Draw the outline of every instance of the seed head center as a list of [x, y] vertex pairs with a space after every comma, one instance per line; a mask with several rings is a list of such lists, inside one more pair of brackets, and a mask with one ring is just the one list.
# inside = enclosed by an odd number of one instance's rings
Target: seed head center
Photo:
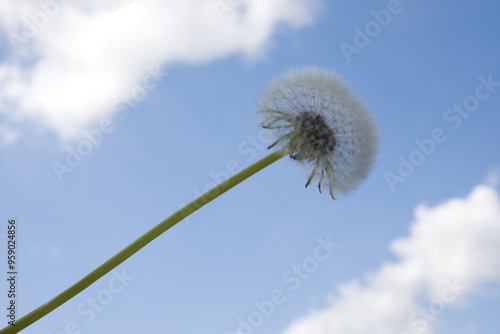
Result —
[[323, 115], [321, 115], [315, 112], [302, 111], [297, 117], [298, 127], [305, 138], [315, 151], [322, 154], [332, 153], [334, 150], [337, 143], [332, 129], [328, 125]]

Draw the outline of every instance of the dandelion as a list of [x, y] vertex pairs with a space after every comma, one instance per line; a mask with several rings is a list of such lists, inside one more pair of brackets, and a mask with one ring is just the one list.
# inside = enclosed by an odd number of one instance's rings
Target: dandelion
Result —
[[362, 101], [355, 95], [349, 85], [339, 76], [332, 72], [312, 67], [313, 68], [293, 69], [276, 78], [260, 97], [257, 113], [262, 119], [262, 126], [273, 131], [277, 139], [270, 147], [281, 146], [288, 155], [306, 167], [309, 173], [306, 188], [316, 177], [319, 191], [329, 187], [329, 192], [334, 199], [340, 194], [346, 194], [355, 189], [358, 184], [367, 177], [373, 163], [378, 141], [373, 121]]
[[373, 163], [377, 142], [373, 122], [366, 109], [347, 84], [337, 75], [331, 72], [315, 68], [294, 69], [277, 78], [262, 94], [258, 104], [258, 113], [262, 119], [262, 126], [275, 132], [277, 139], [269, 148], [277, 146], [276, 150], [213, 188], [176, 212], [158, 224], [80, 280], [48, 302], [15, 321], [15, 326], [8, 326], [0, 330], [0, 334], [7, 333], [17, 333], [58, 307], [82, 291], [180, 221], [247, 178], [269, 165], [287, 155], [306, 166], [310, 171], [306, 187], [317, 177], [319, 190], [328, 187], [331, 195], [334, 199], [339, 194], [346, 194], [351, 191], [366, 177]]

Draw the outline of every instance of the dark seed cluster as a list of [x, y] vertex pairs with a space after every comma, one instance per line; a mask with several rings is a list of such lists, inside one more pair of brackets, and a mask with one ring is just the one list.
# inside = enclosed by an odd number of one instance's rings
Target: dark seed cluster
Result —
[[313, 150], [320, 154], [329, 154], [333, 152], [337, 143], [333, 131], [326, 122], [324, 116], [314, 112], [302, 111], [297, 117], [297, 127], [298, 133], [301, 133], [305, 138]]

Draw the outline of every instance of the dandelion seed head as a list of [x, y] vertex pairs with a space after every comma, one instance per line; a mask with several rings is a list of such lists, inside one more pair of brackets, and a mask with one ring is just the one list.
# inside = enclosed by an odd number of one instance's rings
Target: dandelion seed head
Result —
[[377, 149], [378, 139], [372, 117], [363, 103], [341, 77], [333, 72], [313, 67], [292, 69], [275, 78], [262, 93], [258, 102], [257, 113], [261, 119], [263, 127], [273, 131], [276, 141], [269, 147], [278, 146], [287, 154], [307, 168], [309, 176], [306, 187], [316, 178], [320, 192], [326, 188], [334, 199], [341, 194], [346, 195], [355, 189], [367, 176], [373, 164]]

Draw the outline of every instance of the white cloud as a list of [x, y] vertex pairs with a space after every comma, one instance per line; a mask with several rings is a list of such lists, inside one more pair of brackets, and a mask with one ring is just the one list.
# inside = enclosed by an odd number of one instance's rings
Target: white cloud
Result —
[[157, 67], [176, 62], [195, 63], [207, 62], [235, 53], [257, 58], [265, 50], [277, 26], [282, 25], [297, 28], [313, 23], [319, 0], [248, 0], [244, 1], [224, 0], [96, 0], [92, 1], [64, 0], [25, 0], [21, 1], [4, 1], [0, 3], [0, 26], [5, 36], [15, 51], [0, 64], [0, 121], [10, 129], [0, 132], [10, 134], [5, 140], [14, 141], [13, 133], [19, 131], [20, 126], [28, 122], [53, 130], [64, 139], [78, 137], [82, 128], [112, 113], [112, 104], [141, 80], [146, 67]]
[[420, 204], [415, 211], [415, 220], [411, 226], [411, 231], [408, 237], [398, 239], [391, 243], [390, 248], [399, 259], [399, 262], [383, 264], [379, 270], [367, 276], [364, 283], [354, 280], [338, 287], [337, 294], [330, 299], [329, 305], [324, 309], [315, 311], [291, 324], [284, 334], [326, 334], [341, 333], [346, 334], [401, 333], [431, 333], [434, 320], [449, 307], [481, 287], [485, 282], [500, 282], [500, 200], [498, 193], [491, 187], [482, 185], [477, 187], [465, 198], [451, 199], [433, 208]]

